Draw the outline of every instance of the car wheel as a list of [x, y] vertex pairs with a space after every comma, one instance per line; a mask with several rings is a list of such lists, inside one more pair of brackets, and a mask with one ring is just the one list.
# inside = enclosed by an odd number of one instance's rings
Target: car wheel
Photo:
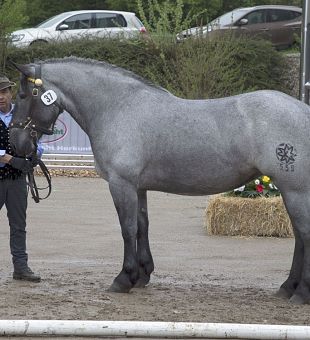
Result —
[[35, 40], [37, 41], [33, 41], [30, 45], [32, 47], [42, 46], [43, 44], [43, 46], [47, 44], [47, 41], [43, 40]]

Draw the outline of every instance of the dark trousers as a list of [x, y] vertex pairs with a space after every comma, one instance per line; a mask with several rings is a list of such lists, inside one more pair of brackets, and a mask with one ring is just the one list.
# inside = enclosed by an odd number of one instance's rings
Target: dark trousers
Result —
[[27, 189], [26, 178], [23, 174], [19, 179], [14, 180], [10, 179], [0, 180], [0, 210], [5, 204], [10, 227], [10, 247], [14, 268], [18, 270], [27, 267], [28, 256], [26, 252], [26, 221], [27, 199]]

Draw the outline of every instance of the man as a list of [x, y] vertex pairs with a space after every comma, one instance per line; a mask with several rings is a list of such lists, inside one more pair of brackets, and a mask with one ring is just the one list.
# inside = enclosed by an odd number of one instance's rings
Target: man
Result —
[[14, 104], [12, 104], [12, 87], [16, 85], [5, 76], [0, 76], [0, 210], [5, 203], [10, 227], [10, 247], [14, 269], [13, 275], [13, 279], [37, 282], [41, 280], [40, 276], [35, 274], [28, 266], [28, 256], [26, 252], [26, 222], [27, 194], [26, 173], [33, 170], [33, 165], [31, 161], [26, 159], [17, 157], [9, 144], [9, 125], [11, 121]]

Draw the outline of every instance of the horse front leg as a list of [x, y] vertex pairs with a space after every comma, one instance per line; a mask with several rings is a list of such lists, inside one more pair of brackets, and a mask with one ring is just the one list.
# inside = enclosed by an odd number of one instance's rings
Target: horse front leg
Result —
[[149, 244], [148, 231], [149, 222], [148, 218], [147, 199], [147, 195], [146, 191], [138, 191], [138, 223], [137, 246], [137, 251], [139, 266], [139, 278], [135, 285], [136, 288], [143, 288], [149, 283], [150, 279], [150, 275], [154, 269], [154, 264]]
[[137, 229], [138, 231], [137, 222], [138, 200], [137, 192], [133, 185], [121, 178], [117, 178], [110, 182], [109, 183], [109, 187], [118, 215], [121, 227], [124, 244], [124, 257], [122, 270], [114, 280], [108, 291], [115, 292], [128, 293], [138, 280], [139, 273], [139, 269], [136, 246], [137, 240]]

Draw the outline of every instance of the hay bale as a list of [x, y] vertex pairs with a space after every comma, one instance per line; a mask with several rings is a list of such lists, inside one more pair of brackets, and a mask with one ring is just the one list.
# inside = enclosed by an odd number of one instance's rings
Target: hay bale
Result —
[[220, 195], [210, 198], [206, 211], [205, 225], [207, 229], [208, 234], [213, 235], [242, 236], [263, 236], [286, 237], [294, 237], [292, 227], [281, 197], [277, 197], [267, 198], [263, 197], [254, 199], [252, 198], [230, 197]]

